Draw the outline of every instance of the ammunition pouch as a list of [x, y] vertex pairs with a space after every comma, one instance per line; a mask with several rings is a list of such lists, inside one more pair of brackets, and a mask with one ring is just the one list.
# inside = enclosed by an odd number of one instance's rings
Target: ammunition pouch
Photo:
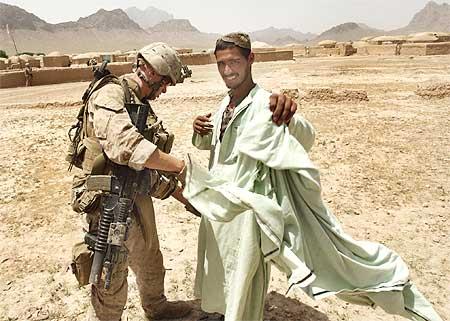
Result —
[[178, 180], [176, 176], [172, 173], [168, 173], [160, 171], [152, 170], [150, 173], [151, 179], [150, 177], [151, 186], [150, 195], [155, 198], [163, 200], [171, 196], [178, 186]]
[[75, 147], [73, 143], [69, 141], [68, 149], [67, 151], [65, 160], [69, 162], [72, 165], [80, 169], [82, 169], [82, 165], [84, 157], [84, 153], [86, 149], [86, 147], [81, 143], [80, 143]]
[[74, 245], [72, 249], [72, 258], [71, 269], [77, 280], [80, 286], [84, 286], [89, 284], [89, 278], [93, 260], [93, 252], [88, 249], [88, 245], [84, 242], [79, 242]]
[[[145, 139], [156, 145], [158, 149], [166, 153], [170, 153], [171, 152], [174, 140], [174, 136], [173, 133], [169, 133], [163, 125], [161, 119], [160, 121], [151, 108], [147, 118], [147, 125], [143, 132]], [[136, 108], [140, 104], [126, 103], [125, 106], [129, 113], [131, 118], [133, 119]]]
[[173, 145], [174, 139], [174, 134], [170, 133], [162, 126], [162, 122], [159, 120], [154, 123], [148, 126], [145, 130], [143, 136], [148, 140], [157, 146], [158, 149], [166, 153], [170, 153]]
[[83, 148], [83, 157], [81, 167], [83, 170], [83, 174], [78, 176], [74, 175], [72, 186], [72, 193], [71, 202], [72, 208], [75, 212], [88, 214], [94, 212], [99, 207], [101, 192], [99, 191], [88, 190], [86, 187], [86, 181], [89, 175], [94, 174], [103, 174], [106, 164], [106, 159], [104, 155], [100, 144], [96, 138], [87, 137], [82, 140], [79, 145], [79, 148]]
[[90, 214], [99, 208], [102, 191], [97, 191], [87, 190], [86, 185], [86, 181], [89, 175], [81, 175], [79, 176], [75, 175], [73, 179], [72, 188], [71, 205], [73, 210], [78, 213], [83, 213]]

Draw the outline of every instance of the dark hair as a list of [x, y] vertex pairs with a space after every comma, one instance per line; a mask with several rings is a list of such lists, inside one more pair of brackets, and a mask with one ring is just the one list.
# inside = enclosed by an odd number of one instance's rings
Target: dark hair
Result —
[[214, 53], [216, 56], [216, 52], [222, 50], [233, 48], [235, 47], [239, 49], [240, 53], [247, 59], [249, 56], [251, 52], [251, 50], [249, 49], [240, 47], [231, 42], [228, 42], [221, 39], [217, 40], [215, 48]]

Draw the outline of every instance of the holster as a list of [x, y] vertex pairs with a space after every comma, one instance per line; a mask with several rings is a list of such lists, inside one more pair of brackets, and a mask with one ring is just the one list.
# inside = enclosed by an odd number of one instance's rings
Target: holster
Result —
[[77, 280], [80, 286], [84, 286], [89, 284], [89, 277], [91, 270], [93, 258], [93, 251], [89, 250], [87, 245], [84, 241], [77, 243], [73, 246], [72, 253], [72, 258], [71, 269]]

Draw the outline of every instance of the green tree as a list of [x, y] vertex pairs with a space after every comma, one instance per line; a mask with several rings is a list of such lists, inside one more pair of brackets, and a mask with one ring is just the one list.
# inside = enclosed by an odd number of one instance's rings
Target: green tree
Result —
[[0, 58], [8, 58], [8, 56], [4, 50], [0, 50]]

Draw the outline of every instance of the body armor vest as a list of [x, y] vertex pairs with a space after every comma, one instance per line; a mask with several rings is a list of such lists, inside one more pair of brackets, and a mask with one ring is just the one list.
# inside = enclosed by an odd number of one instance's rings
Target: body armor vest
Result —
[[[133, 123], [133, 112], [138, 109], [139, 104], [136, 104], [126, 79], [120, 79], [113, 75], [107, 75], [96, 82], [90, 85], [83, 96], [83, 105], [78, 114], [78, 122], [69, 130], [69, 137], [71, 142], [66, 159], [71, 163], [69, 170], [74, 166], [83, 170], [84, 174], [102, 174], [105, 172], [106, 158], [102, 150], [100, 143], [94, 134], [94, 130], [88, 119], [89, 114], [88, 107], [89, 100], [93, 93], [109, 83], [114, 83], [122, 86], [125, 98], [125, 107]], [[147, 127], [143, 134], [144, 138], [157, 146], [157, 148], [166, 153], [170, 153], [174, 140], [174, 135], [168, 132], [156, 115], [151, 106], [147, 120]]]

